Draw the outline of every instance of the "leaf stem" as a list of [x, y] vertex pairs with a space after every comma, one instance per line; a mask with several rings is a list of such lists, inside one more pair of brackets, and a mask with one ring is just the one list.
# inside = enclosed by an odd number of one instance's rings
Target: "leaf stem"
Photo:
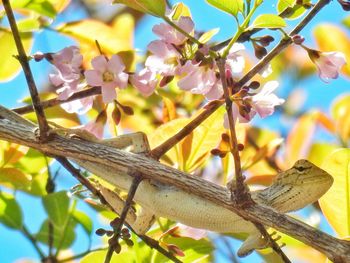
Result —
[[37, 243], [37, 242], [30, 232], [29, 231], [26, 226], [23, 225], [22, 230], [21, 228], [21, 233], [29, 240], [39, 255], [41, 259], [41, 260], [45, 258], [45, 254], [44, 253], [41, 249]]
[[233, 45], [239, 38], [246, 28], [252, 16], [259, 5], [256, 0], [254, 3], [254, 4], [253, 8], [250, 10], [248, 14], [245, 18], [241, 25], [239, 25], [235, 34], [231, 39], [227, 46], [226, 47], [221, 57], [224, 58], [226, 58], [229, 53], [229, 52]]

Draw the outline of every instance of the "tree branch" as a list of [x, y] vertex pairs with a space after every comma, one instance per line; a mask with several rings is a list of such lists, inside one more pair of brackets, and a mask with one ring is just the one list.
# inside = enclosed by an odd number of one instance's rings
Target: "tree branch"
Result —
[[122, 169], [140, 173], [143, 178], [154, 180], [166, 184], [173, 185], [186, 192], [203, 198], [223, 207], [247, 219], [273, 228], [299, 240], [325, 254], [328, 258], [334, 262], [350, 262], [350, 241], [340, 240], [320, 231], [286, 215], [277, 213], [272, 209], [262, 205], [253, 204], [243, 210], [235, 207], [231, 199], [230, 192], [225, 188], [192, 175], [180, 171], [171, 167], [166, 166], [148, 157], [131, 153], [100, 144], [81, 140], [74, 138], [66, 138], [58, 136], [54, 136], [52, 140], [44, 144], [37, 141], [31, 126], [19, 122], [15, 122], [4, 119], [0, 119], [0, 139], [6, 140], [28, 146], [36, 149], [46, 154], [90, 161], [99, 164], [111, 167], [117, 170]]
[[43, 141], [47, 140], [47, 133], [49, 129], [49, 126], [46, 119], [45, 114], [42, 107], [41, 108], [40, 100], [34, 79], [31, 71], [26, 53], [21, 40], [20, 34], [18, 30], [15, 18], [9, 0], [3, 0], [3, 4], [7, 15], [13, 36], [17, 48], [18, 54], [16, 57], [19, 61], [23, 69], [28, 86], [32, 99], [34, 108], [37, 118], [39, 126], [39, 139]]

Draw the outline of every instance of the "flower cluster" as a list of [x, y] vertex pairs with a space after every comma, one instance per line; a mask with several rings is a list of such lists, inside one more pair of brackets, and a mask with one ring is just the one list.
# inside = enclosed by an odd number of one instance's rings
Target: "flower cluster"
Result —
[[[82, 71], [82, 64], [83, 58], [78, 48], [73, 46], [68, 47], [56, 53], [45, 56], [55, 67], [55, 71], [48, 76], [52, 84], [56, 86], [59, 99], [65, 100], [88, 85], [101, 87], [102, 98], [104, 103], [113, 102], [117, 96], [117, 88], [122, 89], [126, 88], [129, 83], [145, 96], [150, 96], [157, 86], [163, 87], [170, 81], [176, 78], [179, 89], [196, 94], [201, 94], [209, 100], [221, 99], [223, 95], [223, 87], [216, 61], [209, 52], [209, 47], [204, 44], [193, 43], [191, 38], [194, 34], [194, 24], [191, 18], [187, 16], [183, 16], [173, 22], [182, 32], [167, 24], [163, 23], [153, 26], [153, 32], [160, 38], [151, 42], [147, 47], [150, 54], [146, 59], [144, 68], [136, 73], [125, 73], [125, 66], [122, 60], [118, 55], [114, 55], [109, 58], [103, 55], [98, 56], [92, 59], [91, 64], [93, 69]], [[254, 82], [241, 88], [234, 85], [241, 75], [245, 66], [245, 60], [243, 54], [245, 47], [241, 44], [234, 44], [229, 51], [225, 61], [225, 76], [230, 97], [232, 101], [232, 113], [235, 121], [248, 122], [257, 114], [262, 118], [271, 115], [274, 111], [275, 106], [281, 105], [285, 100], [279, 98], [273, 93], [278, 86], [277, 81], [269, 81], [259, 90], [260, 83]], [[329, 52], [323, 53], [315, 50], [309, 49], [302, 45], [303, 40], [295, 37], [294, 43], [302, 46], [307, 50], [312, 61], [317, 65], [320, 78], [327, 82], [331, 79], [337, 78], [341, 68], [345, 63], [344, 55], [338, 52]], [[93, 101], [90, 97], [63, 104], [64, 108], [70, 112], [84, 113], [91, 108]], [[254, 39], [255, 46], [264, 47], [274, 40], [269, 36]], [[272, 69], [268, 67], [261, 75], [265, 77]], [[228, 127], [228, 119], [225, 115], [224, 126]]]

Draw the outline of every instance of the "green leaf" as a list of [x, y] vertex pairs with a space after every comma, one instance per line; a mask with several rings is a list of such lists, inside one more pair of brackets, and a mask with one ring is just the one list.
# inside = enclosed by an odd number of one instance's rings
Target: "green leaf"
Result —
[[41, 196], [47, 193], [45, 188], [48, 176], [47, 170], [47, 166], [45, 158], [42, 153], [39, 152], [30, 148], [27, 154], [21, 158], [14, 166], [25, 173], [32, 176], [31, 185], [28, 190], [26, 190], [29, 194]]
[[321, 168], [330, 173], [335, 181], [329, 191], [319, 200], [320, 205], [323, 213], [332, 227], [337, 232], [338, 236], [342, 238], [350, 235], [350, 149], [343, 148], [332, 152], [325, 160]]
[[[277, 5], [277, 9], [278, 13], [280, 13], [284, 12], [284, 18], [289, 19], [296, 19], [303, 15], [306, 12], [307, 8], [306, 8], [302, 5], [298, 4], [297, 5], [295, 0], [279, 0]], [[309, 1], [304, 1], [304, 3], [307, 2], [311, 2]]]
[[349, 30], [350, 28], [350, 16], [347, 16], [346, 18], [342, 20], [342, 22]]
[[92, 233], [93, 227], [93, 223], [91, 219], [87, 214], [83, 212], [78, 210], [74, 210], [72, 214], [73, 218], [81, 225], [89, 237]]
[[[0, 83], [8, 81], [15, 77], [20, 71], [21, 67], [19, 61], [15, 58], [13, 56], [18, 54], [15, 43], [13, 39], [12, 33], [3, 29], [0, 29], [0, 52], [1, 56], [0, 65]], [[29, 54], [33, 43], [32, 35], [29, 33], [21, 33], [20, 36], [26, 52]]]
[[39, 14], [42, 15], [52, 18], [56, 17], [56, 11], [54, 7], [50, 2], [51, 1], [39, 0], [13, 0], [12, 3], [12, 7], [15, 8], [21, 8], [30, 10], [34, 11]]
[[69, 205], [70, 201], [66, 191], [61, 191], [55, 193], [49, 194], [43, 197], [42, 200], [45, 209], [50, 219], [55, 226], [59, 228], [64, 227], [69, 217]]
[[242, 0], [206, 0], [207, 2], [220, 10], [228, 13], [234, 16], [237, 16], [238, 12], [242, 11], [243, 9], [243, 4], [244, 4]]
[[40, 29], [40, 21], [39, 23], [38, 18], [27, 18], [25, 19], [24, 19], [17, 21], [17, 25], [20, 32], [30, 32], [35, 31]]
[[53, 225], [53, 230], [50, 234], [49, 227], [49, 220], [45, 220], [41, 226], [40, 230], [38, 232], [35, 236], [36, 240], [44, 244], [48, 244], [50, 235], [53, 237], [53, 246], [57, 249], [66, 249], [70, 247], [73, 243], [76, 237], [75, 230], [76, 225], [75, 221], [71, 219], [68, 223], [65, 228], [55, 227], [57, 226]]
[[191, 17], [191, 13], [190, 10], [184, 3], [180, 2], [181, 3], [177, 3], [173, 6], [173, 10], [170, 16], [172, 19], [173, 20], [178, 20], [181, 16], [190, 17]]
[[[168, 237], [163, 240], [168, 244], [174, 244], [178, 247], [184, 252], [185, 256], [181, 257], [181, 261], [185, 263], [196, 262], [201, 263], [208, 262], [212, 262], [211, 254], [214, 250], [213, 245], [209, 241], [205, 239], [195, 240], [191, 238], [186, 237], [176, 238], [172, 237]], [[161, 254], [157, 252], [154, 262], [168, 263], [173, 262]]]
[[145, 13], [151, 14], [151, 15], [159, 17], [163, 17], [165, 16], [166, 6], [166, 1], [164, 0], [114, 0], [113, 3], [118, 3], [127, 5], [129, 7]]
[[277, 15], [271, 14], [261, 14], [263, 15], [259, 15], [254, 21], [250, 27], [253, 28], [281, 28], [286, 26], [286, 21], [285, 23], [284, 19]]
[[13, 196], [7, 193], [0, 193], [0, 222], [7, 226], [11, 228], [18, 229], [22, 228], [23, 222], [23, 217], [22, 212], [20, 206], [17, 202]]

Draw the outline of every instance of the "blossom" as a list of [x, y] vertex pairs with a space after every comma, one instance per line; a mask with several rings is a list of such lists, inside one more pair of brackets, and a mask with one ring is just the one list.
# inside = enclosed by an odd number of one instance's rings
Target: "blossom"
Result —
[[102, 139], [103, 137], [104, 126], [107, 120], [107, 115], [106, 111], [101, 111], [98, 115], [96, 119], [89, 122], [83, 126], [81, 128], [91, 133], [99, 139]]
[[54, 73], [49, 74], [49, 79], [52, 84], [57, 87], [62, 86], [58, 91], [60, 100], [64, 100], [71, 96], [77, 90], [80, 79], [80, 69], [82, 62], [83, 58], [80, 52], [78, 47], [74, 46], [70, 46], [65, 48], [58, 52], [50, 55], [50, 61], [55, 67]]
[[145, 66], [149, 68], [154, 72], [163, 76], [171, 76], [175, 75], [175, 72], [179, 64], [179, 59], [181, 58], [181, 54], [171, 45], [163, 41], [159, 40], [156, 40], [151, 42], [148, 46], [148, 50], [153, 54], [146, 59]]
[[139, 72], [135, 74], [130, 78], [130, 82], [145, 96], [150, 96], [153, 92], [158, 82], [158, 79], [156, 78], [156, 74], [148, 68], [144, 68]]
[[112, 102], [116, 97], [116, 92], [115, 88], [126, 88], [128, 80], [128, 74], [122, 71], [126, 68], [118, 55], [113, 55], [109, 61], [105, 56], [101, 55], [94, 58], [91, 62], [94, 69], [92, 70], [86, 70], [84, 74], [86, 79], [87, 83], [92, 86], [101, 86], [102, 97], [104, 102], [107, 103]]
[[[71, 113], [75, 113], [80, 114], [78, 115], [84, 114], [92, 107], [93, 103], [93, 97], [89, 96], [89, 97], [77, 99], [72, 101], [61, 104], [61, 106], [66, 112]], [[82, 90], [85, 88], [85, 84], [77, 84], [76, 89], [72, 90], [69, 86], [63, 86], [55, 91], [59, 94], [58, 97], [59, 100], [65, 100], [69, 98], [72, 94]]]
[[264, 86], [257, 94], [251, 97], [253, 109], [258, 113], [261, 118], [264, 118], [270, 115], [274, 112], [274, 107], [283, 104], [285, 100], [277, 97], [273, 92], [278, 86], [279, 85], [277, 81], [268, 81]]
[[199, 66], [199, 63], [195, 64], [191, 61], [187, 61], [183, 66], [179, 68], [177, 72], [181, 78], [177, 83], [180, 89], [189, 91], [195, 94], [202, 94], [204, 95], [208, 93], [216, 82], [216, 78], [215, 71], [210, 68], [206, 66]]
[[240, 74], [243, 70], [245, 65], [245, 61], [242, 52], [245, 48], [243, 44], [235, 43], [231, 48], [227, 57], [226, 62], [225, 68], [226, 72], [227, 70], [232, 74], [230, 75], [235, 75]]
[[[256, 114], [256, 112], [250, 108], [247, 109], [250, 111], [245, 110], [245, 111], [240, 111], [240, 105], [241, 107], [243, 106], [238, 104], [234, 102], [232, 104], [232, 114], [234, 122], [237, 122], [237, 120], [241, 123], [246, 123], [250, 121]], [[227, 113], [225, 113], [224, 118], [224, 122], [223, 124], [226, 129], [229, 129], [229, 122], [228, 118]], [[244, 112], [244, 114], [242, 113]]]
[[[167, 24], [163, 23], [160, 24], [153, 27], [152, 31], [160, 37], [160, 39], [167, 43], [176, 45], [180, 45], [184, 43], [187, 39], [187, 37], [177, 30], [171, 26]], [[186, 16], [187, 17], [180, 17], [179, 21], [174, 21], [175, 24], [179, 27], [186, 32], [190, 34], [193, 30], [194, 28], [194, 24], [191, 18]]]
[[[264, 118], [268, 116], [273, 114], [275, 107], [283, 104], [285, 100], [280, 98], [276, 96], [273, 92], [278, 86], [278, 81], [269, 81], [254, 95], [246, 96], [232, 103], [232, 113], [235, 123], [238, 119], [240, 123], [247, 123], [258, 113], [261, 118]], [[228, 116], [226, 114], [224, 117], [224, 127], [229, 128]]]
[[324, 82], [328, 82], [331, 80], [329, 79], [334, 79], [338, 78], [339, 74], [339, 72], [341, 69], [346, 63], [344, 54], [340, 52], [321, 52], [316, 50], [310, 49], [306, 49], [308, 53], [311, 60], [316, 64], [318, 71], [319, 76]]

